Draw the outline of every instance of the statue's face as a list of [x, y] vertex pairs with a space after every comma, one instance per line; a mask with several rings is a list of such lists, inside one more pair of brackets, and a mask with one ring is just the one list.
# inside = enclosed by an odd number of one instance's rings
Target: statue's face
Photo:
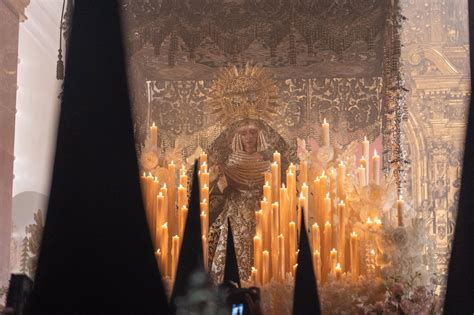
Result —
[[244, 151], [248, 153], [252, 153], [257, 151], [257, 147], [258, 129], [252, 126], [247, 126], [240, 129], [239, 128], [239, 133], [241, 137], [243, 147]]

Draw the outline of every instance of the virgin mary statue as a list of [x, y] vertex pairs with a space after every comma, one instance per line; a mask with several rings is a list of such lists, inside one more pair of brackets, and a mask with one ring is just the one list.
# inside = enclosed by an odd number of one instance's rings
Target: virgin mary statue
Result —
[[[286, 144], [278, 134], [259, 120], [246, 119], [235, 124], [216, 140], [210, 149], [211, 155], [215, 159], [210, 159], [211, 166], [210, 199], [210, 215], [211, 225], [209, 233], [209, 262], [211, 275], [216, 284], [222, 280], [224, 270], [228, 229], [227, 223], [229, 219], [232, 228], [237, 259], [241, 279], [248, 280], [253, 262], [253, 237], [255, 233], [255, 211], [259, 210], [259, 205], [262, 198], [262, 188], [264, 184], [264, 173], [270, 169], [272, 154], [276, 147], [286, 150]], [[274, 139], [267, 143], [267, 137]]]

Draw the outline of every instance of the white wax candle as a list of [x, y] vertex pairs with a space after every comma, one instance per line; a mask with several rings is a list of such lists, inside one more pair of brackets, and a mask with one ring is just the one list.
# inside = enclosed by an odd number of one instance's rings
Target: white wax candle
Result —
[[376, 185], [380, 185], [380, 157], [377, 153], [376, 148], [374, 151], [374, 154], [372, 158], [372, 168], [373, 180]]
[[323, 146], [328, 146], [330, 145], [329, 128], [329, 122], [328, 124], [325, 118], [324, 121], [322, 125], [323, 142]]

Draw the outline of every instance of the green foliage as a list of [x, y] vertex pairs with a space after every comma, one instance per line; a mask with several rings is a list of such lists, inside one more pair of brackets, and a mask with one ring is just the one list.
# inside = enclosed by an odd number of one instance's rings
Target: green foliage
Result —
[[27, 236], [25, 236], [22, 242], [22, 248], [20, 266], [20, 271], [23, 273], [27, 274], [28, 272], [28, 262], [29, 258], [28, 247], [28, 240]]
[[[43, 218], [42, 211], [39, 209], [34, 215], [34, 223], [29, 225], [25, 229], [27, 236], [28, 234], [27, 241], [27, 249], [29, 256], [25, 265], [29, 275], [33, 278], [36, 271], [37, 261], [38, 258], [43, 230]], [[23, 255], [22, 257], [22, 263], [23, 261]]]

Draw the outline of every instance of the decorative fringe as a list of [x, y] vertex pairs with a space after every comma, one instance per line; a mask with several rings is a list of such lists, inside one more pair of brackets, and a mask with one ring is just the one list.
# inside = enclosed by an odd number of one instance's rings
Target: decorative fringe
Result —
[[59, 49], [58, 52], [58, 59], [57, 63], [56, 76], [57, 80], [64, 80], [64, 64], [62, 58], [62, 49]]

